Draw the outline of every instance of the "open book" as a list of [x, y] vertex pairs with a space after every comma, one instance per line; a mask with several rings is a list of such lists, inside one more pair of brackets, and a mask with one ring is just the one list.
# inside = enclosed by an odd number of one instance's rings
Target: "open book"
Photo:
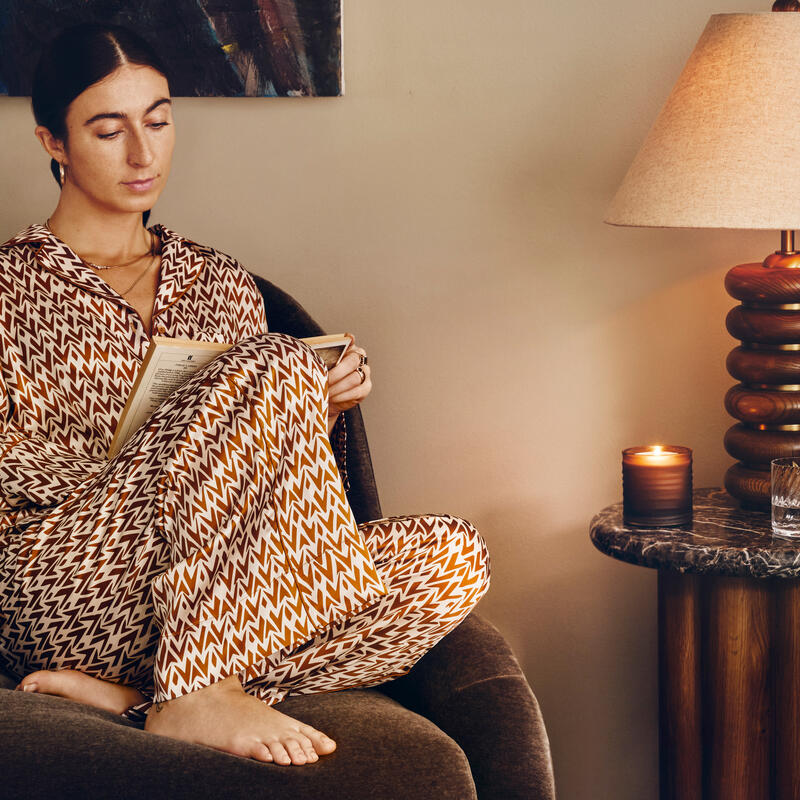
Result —
[[[162, 402], [181, 386], [197, 371], [233, 345], [229, 344], [153, 336], [151, 342], [120, 418], [107, 454], [109, 458], [113, 458], [132, 434], [141, 427]], [[351, 338], [343, 333], [300, 339], [313, 349], [329, 369], [340, 361], [351, 342]]]

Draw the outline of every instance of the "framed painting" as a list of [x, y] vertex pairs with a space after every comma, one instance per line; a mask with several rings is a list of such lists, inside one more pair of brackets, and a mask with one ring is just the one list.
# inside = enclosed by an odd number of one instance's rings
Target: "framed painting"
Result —
[[133, 29], [153, 45], [168, 67], [172, 96], [255, 96], [259, 97], [336, 96], [343, 94], [341, 0], [0, 0], [0, 94], [30, 96], [33, 72], [42, 46], [67, 26], [88, 21], [121, 25]]

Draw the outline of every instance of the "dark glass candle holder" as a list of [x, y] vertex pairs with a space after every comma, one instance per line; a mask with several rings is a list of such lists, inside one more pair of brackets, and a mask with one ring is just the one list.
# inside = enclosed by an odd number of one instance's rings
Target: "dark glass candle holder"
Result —
[[629, 447], [622, 452], [623, 490], [623, 518], [626, 525], [641, 527], [664, 527], [688, 524], [692, 519], [692, 452], [689, 448], [677, 446]]

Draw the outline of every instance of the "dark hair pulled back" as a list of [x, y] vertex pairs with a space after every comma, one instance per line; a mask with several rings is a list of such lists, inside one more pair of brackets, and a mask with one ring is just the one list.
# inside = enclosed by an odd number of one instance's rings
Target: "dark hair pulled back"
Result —
[[[152, 67], [168, 79], [167, 70], [154, 49], [141, 37], [124, 27], [91, 23], [84, 23], [64, 30], [47, 45], [39, 60], [34, 74], [32, 92], [32, 109], [37, 124], [44, 126], [59, 140], [67, 141], [66, 116], [71, 102], [87, 88], [105, 78], [125, 63]], [[51, 158], [51, 171], [60, 186], [59, 163]]]

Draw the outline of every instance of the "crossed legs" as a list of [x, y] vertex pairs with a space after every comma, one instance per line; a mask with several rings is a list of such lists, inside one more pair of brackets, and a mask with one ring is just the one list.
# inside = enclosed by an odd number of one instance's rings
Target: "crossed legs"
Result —
[[21, 541], [17, 557], [17, 600], [11, 629], [19, 673], [37, 670], [22, 681], [22, 688], [64, 695], [114, 710], [141, 690], [157, 701], [147, 720], [147, 729], [274, 763], [307, 763], [336, 747], [330, 738], [268, 707], [291, 692], [318, 692], [378, 683], [403, 672], [470, 611], [488, 585], [485, 550], [479, 536], [463, 521], [445, 517], [420, 517], [378, 521], [356, 530], [328, 445], [324, 405], [324, 377], [310, 354], [285, 336], [245, 340], [166, 403], [93, 485], [67, 502]]
[[[446, 516], [397, 517], [365, 524], [360, 527], [389, 592], [371, 607], [317, 635], [297, 649], [278, 651], [238, 676], [233, 676], [152, 709], [145, 727], [152, 732], [201, 743], [239, 755], [279, 764], [307, 764], [334, 750], [336, 744], [324, 734], [276, 711], [271, 705], [292, 694], [307, 694], [375, 685], [405, 673], [429, 649], [463, 619], [488, 588], [488, 557], [481, 536], [466, 521]], [[143, 699], [135, 689], [89, 677], [79, 672], [66, 670], [33, 672], [20, 683], [21, 689], [61, 695], [118, 713]]]

